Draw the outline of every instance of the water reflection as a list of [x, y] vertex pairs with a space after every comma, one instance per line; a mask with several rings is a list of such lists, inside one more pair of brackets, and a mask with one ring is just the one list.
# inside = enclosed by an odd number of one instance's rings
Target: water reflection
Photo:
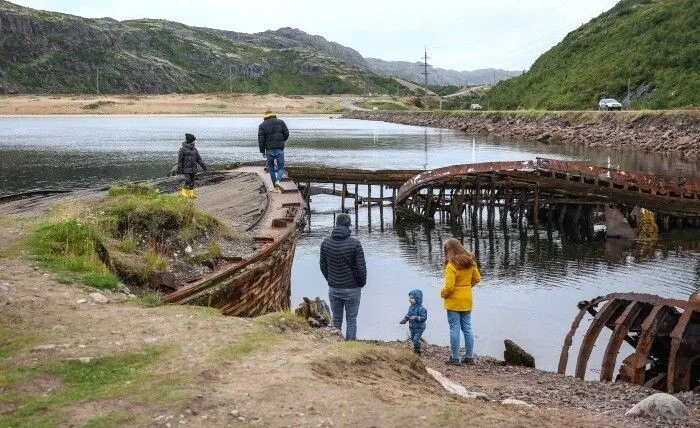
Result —
[[[404, 309], [405, 294], [414, 287], [424, 290], [424, 303], [430, 313], [425, 337], [429, 342], [447, 345], [449, 340], [447, 325], [439, 293], [443, 279], [442, 242], [454, 235], [477, 254], [484, 281], [475, 290], [475, 306], [473, 317], [477, 338], [477, 353], [498, 356], [502, 355], [504, 338], [513, 339], [534, 354], [539, 368], [555, 370], [563, 339], [577, 310], [577, 302], [613, 292], [642, 292], [683, 299], [700, 288], [700, 234], [665, 234], [660, 242], [651, 247], [638, 246], [632, 242], [596, 240], [589, 242], [576, 242], [566, 239], [555, 229], [550, 232], [543, 228], [536, 232], [530, 227], [519, 229], [512, 223], [503, 228], [497, 220], [494, 229], [450, 226], [446, 224], [433, 227], [392, 223], [390, 213], [386, 215], [385, 232], [381, 232], [378, 225], [367, 227], [367, 210], [358, 211], [359, 226], [353, 231], [363, 244], [368, 265], [368, 284], [363, 291], [358, 334], [364, 338], [399, 339], [407, 335], [395, 321]], [[331, 231], [334, 217], [332, 206], [337, 206], [338, 200], [325, 196], [314, 201], [313, 226], [303, 234], [298, 246], [292, 276], [292, 300], [297, 303], [304, 296], [325, 296], [327, 288], [318, 268], [318, 248], [321, 241]], [[599, 367], [599, 356], [594, 353], [589, 368]], [[373, 208], [372, 214], [376, 219], [379, 208]], [[571, 352], [577, 352], [576, 342]]]
[[[75, 188], [107, 185], [115, 181], [147, 179], [164, 176], [172, 164], [185, 132], [197, 135], [198, 148], [207, 163], [213, 165], [261, 159], [257, 149], [257, 127], [260, 119], [256, 117], [192, 117], [110, 116], [58, 117], [0, 117], [0, 146], [5, 164], [13, 167], [0, 169], [0, 195], [35, 188]], [[540, 156], [590, 161], [603, 166], [611, 156], [611, 164], [623, 168], [680, 175], [693, 175], [700, 164], [680, 157], [653, 155], [637, 152], [612, 152], [580, 146], [565, 147], [492, 136], [468, 135], [457, 131], [356, 120], [317, 118], [285, 118], [291, 133], [286, 152], [287, 161], [292, 164], [374, 169], [429, 169], [459, 163], [465, 163], [530, 159]]]

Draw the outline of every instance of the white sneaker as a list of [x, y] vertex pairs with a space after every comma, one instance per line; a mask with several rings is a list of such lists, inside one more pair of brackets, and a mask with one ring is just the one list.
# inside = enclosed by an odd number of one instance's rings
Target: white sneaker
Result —
[[274, 185], [274, 187], [280, 190], [280, 191], [284, 191], [284, 187], [278, 182], [277, 181]]

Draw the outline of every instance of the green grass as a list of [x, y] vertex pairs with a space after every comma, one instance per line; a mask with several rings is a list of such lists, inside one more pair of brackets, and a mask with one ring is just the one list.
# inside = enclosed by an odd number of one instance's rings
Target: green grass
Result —
[[137, 301], [141, 304], [148, 307], [159, 307], [162, 303], [160, 295], [151, 293], [152, 294], [147, 294], [137, 297]]
[[559, 110], [595, 109], [601, 97], [614, 97], [621, 101], [626, 96], [628, 82], [632, 93], [640, 89], [640, 94], [632, 99], [631, 109], [697, 108], [700, 104], [700, 32], [690, 30], [700, 28], [700, 2], [693, 0], [621, 0], [612, 9], [567, 35], [564, 40], [538, 58], [529, 71], [523, 75], [500, 83], [488, 93], [482, 105], [492, 109], [513, 109], [517, 108]]
[[91, 227], [76, 220], [68, 220], [51, 223], [43, 223], [32, 233], [28, 240], [29, 246], [43, 265], [60, 273], [64, 282], [72, 281], [79, 282], [89, 286], [104, 289], [116, 289], [119, 281], [117, 277], [109, 271], [102, 259], [106, 253], [100, 237]]
[[258, 329], [241, 337], [236, 338], [237, 342], [220, 349], [213, 354], [214, 361], [229, 361], [238, 360], [246, 357], [255, 352], [260, 352], [281, 342], [281, 336], [272, 332]]
[[[0, 385], [8, 392], [0, 397], [0, 403], [22, 405], [10, 414], [0, 415], [0, 426], [43, 426], [57, 424], [56, 416], [61, 408], [85, 401], [97, 401], [120, 397], [139, 403], [163, 403], [173, 400], [182, 400], [183, 396], [177, 389], [184, 377], [175, 375], [154, 375], [150, 373], [150, 368], [163, 353], [163, 349], [153, 347], [140, 352], [98, 358], [86, 363], [75, 361], [64, 361], [49, 363], [33, 368], [26, 367], [6, 368], [0, 375]], [[61, 385], [52, 395], [45, 395], [20, 392], [22, 384], [40, 378], [59, 378]], [[92, 422], [102, 427], [110, 418], [117, 419], [122, 418], [118, 414], [104, 416]]]
[[226, 233], [226, 228], [215, 218], [196, 209], [190, 201], [173, 195], [160, 193], [156, 189], [139, 187], [115, 187], [108, 192], [109, 198], [102, 224], [117, 238], [137, 235], [151, 242], [156, 243], [175, 239], [183, 245], [203, 232]]

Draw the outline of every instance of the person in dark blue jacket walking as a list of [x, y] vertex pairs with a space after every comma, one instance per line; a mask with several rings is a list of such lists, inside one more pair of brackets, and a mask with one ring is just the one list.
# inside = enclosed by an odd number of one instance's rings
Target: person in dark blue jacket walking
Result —
[[356, 320], [359, 310], [362, 289], [365, 285], [367, 280], [367, 272], [363, 249], [359, 240], [351, 235], [350, 229], [351, 219], [349, 215], [342, 213], [336, 217], [336, 224], [330, 235], [323, 240], [320, 250], [320, 269], [329, 286], [329, 297], [332, 315], [332, 322], [334, 327], [341, 331], [343, 320], [343, 313], [345, 312], [347, 324], [345, 340], [356, 340], [357, 324]]
[[427, 318], [427, 309], [422, 306], [423, 294], [420, 289], [415, 289], [409, 292], [409, 299], [410, 305], [407, 313], [400, 323], [401, 324], [409, 323], [409, 328], [410, 336], [414, 346], [414, 352], [419, 355], [421, 354], [421, 340], [423, 332], [425, 331]]
[[285, 143], [289, 137], [289, 131], [284, 121], [278, 118], [275, 114], [268, 110], [265, 114], [263, 122], [259, 125], [258, 134], [259, 151], [266, 157], [268, 170], [271, 178], [272, 184], [271, 192], [279, 193], [283, 188], [280, 182], [284, 176], [285, 159], [284, 154]]

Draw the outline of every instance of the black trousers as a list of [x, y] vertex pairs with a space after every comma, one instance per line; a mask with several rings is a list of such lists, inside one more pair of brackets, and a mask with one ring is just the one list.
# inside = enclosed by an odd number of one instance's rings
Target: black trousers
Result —
[[193, 174], [184, 174], [185, 178], [183, 185], [184, 189], [193, 189], [195, 184], [195, 178], [196, 174], [192, 173]]

